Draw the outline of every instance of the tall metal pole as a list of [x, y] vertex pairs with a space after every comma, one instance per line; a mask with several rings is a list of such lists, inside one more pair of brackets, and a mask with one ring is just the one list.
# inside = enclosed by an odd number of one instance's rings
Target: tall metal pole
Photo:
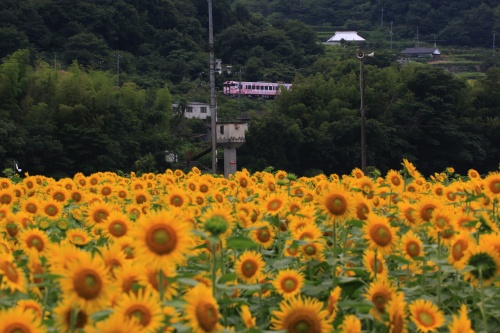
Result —
[[208, 0], [209, 29], [209, 38], [208, 45], [210, 57], [210, 102], [211, 120], [212, 159], [212, 173], [215, 174], [217, 173], [217, 146], [216, 123], [216, 109], [215, 105], [216, 101], [215, 90], [215, 57], [214, 53], [213, 30], [212, 3], [212, 0]]
[[361, 162], [362, 168], [363, 173], [366, 173], [366, 141], [365, 124], [366, 120], [365, 118], [364, 97], [364, 56], [360, 58], [360, 98], [361, 102], [360, 103], [361, 125]]

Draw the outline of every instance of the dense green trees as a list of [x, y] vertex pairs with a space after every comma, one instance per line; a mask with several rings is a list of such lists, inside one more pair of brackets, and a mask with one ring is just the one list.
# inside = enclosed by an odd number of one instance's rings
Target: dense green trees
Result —
[[[427, 174], [442, 170], [449, 166], [464, 174], [470, 167], [485, 172], [498, 167], [498, 129], [499, 123], [497, 93], [490, 94], [500, 83], [500, 77], [496, 68], [489, 71], [486, 79], [472, 87], [441, 69], [425, 65], [409, 64], [401, 67], [395, 65], [382, 68], [366, 65], [366, 83], [367, 137], [368, 163], [384, 172], [392, 168], [399, 169], [402, 158], [408, 158], [418, 164], [420, 170]], [[265, 164], [302, 174], [313, 174], [320, 171], [327, 173], [347, 173], [360, 165], [360, 134], [358, 61], [347, 60], [331, 63], [328, 71], [308, 77], [299, 77], [295, 80], [292, 91], [284, 92], [276, 101], [273, 110], [254, 117], [246, 144], [239, 151], [241, 164], [258, 171]], [[473, 105], [481, 106], [481, 110]]]

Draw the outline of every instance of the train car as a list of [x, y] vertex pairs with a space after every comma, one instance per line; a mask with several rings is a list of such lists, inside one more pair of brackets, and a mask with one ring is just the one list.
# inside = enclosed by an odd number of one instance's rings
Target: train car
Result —
[[288, 83], [257, 82], [253, 82], [225, 81], [224, 86], [223, 92], [225, 96], [236, 97], [240, 96], [249, 97], [273, 98], [279, 93], [281, 89], [285, 89], [289, 90], [292, 85]]

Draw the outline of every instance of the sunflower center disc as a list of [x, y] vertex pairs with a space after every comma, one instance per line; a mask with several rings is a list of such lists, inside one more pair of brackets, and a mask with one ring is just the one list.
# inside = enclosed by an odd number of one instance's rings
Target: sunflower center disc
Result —
[[100, 276], [94, 270], [88, 269], [84, 269], [75, 275], [73, 279], [73, 283], [76, 293], [81, 297], [87, 300], [95, 299], [99, 294], [102, 288], [102, 282]]
[[309, 331], [309, 325], [308, 323], [304, 321], [301, 321], [295, 325], [295, 332], [300, 333], [308, 333]]
[[205, 303], [197, 304], [196, 311], [196, 317], [201, 328], [206, 332], [212, 332], [216, 326], [218, 321], [218, 315], [217, 311], [213, 305]]
[[174, 230], [170, 226], [166, 225], [157, 225], [149, 230], [147, 234], [147, 244], [150, 249], [157, 254], [162, 255], [168, 254], [174, 250], [176, 246], [177, 242], [177, 238]]
[[296, 282], [292, 279], [289, 278], [285, 280], [283, 284], [283, 289], [287, 292], [291, 292], [295, 290], [296, 288]]
[[116, 222], [113, 225], [113, 235], [117, 236], [121, 236], [124, 235], [125, 231], [125, 227], [122, 223]]
[[247, 260], [247, 261], [244, 262], [242, 267], [243, 269], [243, 274], [247, 277], [252, 277], [255, 273], [257, 270], [257, 268], [255, 264]]
[[500, 181], [495, 181], [491, 184], [490, 189], [493, 193], [498, 194], [500, 193]]
[[419, 317], [419, 321], [425, 326], [429, 327], [433, 325], [434, 323], [434, 317], [431, 315], [425, 312], [421, 312], [418, 317]]

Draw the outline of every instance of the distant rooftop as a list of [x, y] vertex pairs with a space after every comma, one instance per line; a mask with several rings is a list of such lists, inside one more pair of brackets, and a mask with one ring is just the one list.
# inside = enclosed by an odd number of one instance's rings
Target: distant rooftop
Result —
[[410, 55], [439, 55], [442, 53], [436, 48], [416, 47], [414, 48], [408, 48], [402, 51], [403, 54]]
[[363, 37], [359, 36], [356, 31], [336, 31], [334, 35], [329, 39], [325, 43], [338, 44], [343, 40], [347, 42], [362, 42], [366, 40]]

